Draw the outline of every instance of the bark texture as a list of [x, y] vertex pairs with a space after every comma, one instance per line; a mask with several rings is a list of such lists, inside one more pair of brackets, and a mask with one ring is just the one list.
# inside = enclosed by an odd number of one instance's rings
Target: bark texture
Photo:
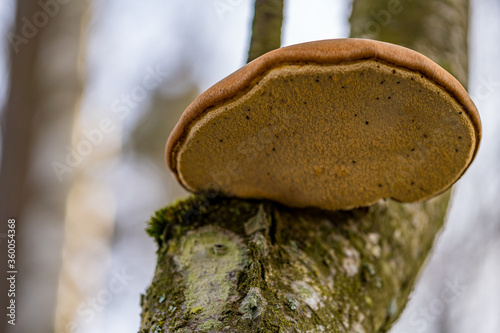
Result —
[[265, 53], [278, 48], [281, 46], [281, 29], [283, 18], [283, 12], [284, 0], [256, 0], [252, 30], [252, 37], [251, 39], [247, 62], [251, 61]]
[[417, 51], [427, 56], [437, 63], [456, 77], [464, 87], [467, 87], [468, 63], [468, 37], [469, 15], [469, 0], [354, 0], [350, 19], [351, 29], [351, 37], [360, 37], [374, 39], [401, 45]]
[[[444, 221], [450, 195], [449, 191], [423, 203], [405, 204], [383, 199], [369, 208], [332, 212], [308, 209], [294, 209], [267, 201], [255, 201], [202, 196], [197, 196], [176, 203], [157, 212], [147, 230], [158, 242], [158, 263], [152, 284], [140, 301], [143, 309], [141, 332], [387, 332], [403, 310], [420, 269]], [[468, 1], [460, 0], [387, 1], [377, 0], [354, 0], [351, 21], [353, 37], [369, 37], [406, 46], [426, 54], [456, 76], [465, 86], [467, 77], [467, 45]]]
[[159, 242], [158, 264], [152, 284], [142, 299], [142, 332], [386, 332], [404, 307], [419, 270], [443, 222], [449, 197], [449, 192], [423, 203], [402, 204], [389, 200], [380, 202], [370, 207], [348, 211], [328, 212], [319, 210], [293, 209], [266, 201], [249, 201], [234, 199], [194, 197], [158, 211], [150, 223], [148, 231]]

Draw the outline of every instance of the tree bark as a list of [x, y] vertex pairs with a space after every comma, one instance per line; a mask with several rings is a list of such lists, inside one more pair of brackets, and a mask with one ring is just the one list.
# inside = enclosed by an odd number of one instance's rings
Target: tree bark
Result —
[[281, 46], [281, 30], [283, 18], [283, 14], [284, 0], [255, 0], [254, 13], [254, 17], [252, 27], [252, 34], [247, 63], [266, 53]]
[[423, 203], [402, 204], [389, 200], [380, 202], [370, 207], [347, 211], [329, 212], [318, 210], [293, 209], [265, 201], [247, 201], [234, 199], [194, 197], [158, 211], [147, 231], [159, 241], [158, 264], [152, 284], [142, 299], [142, 332], [379, 332], [388, 330], [403, 308], [418, 272], [443, 222], [449, 197], [449, 192]]
[[354, 0], [352, 12], [350, 19], [351, 29], [351, 37], [364, 37], [393, 43], [413, 49], [427, 56], [437, 63], [456, 77], [464, 87], [467, 87], [468, 61], [468, 37], [469, 15], [469, 0], [424, 0], [420, 1], [408, 0]]
[[[231, 199], [219, 197], [195, 196], [159, 210], [149, 223], [148, 231], [158, 242], [158, 262], [152, 285], [141, 299], [143, 332], [387, 332], [401, 313], [420, 270], [444, 221], [450, 195], [448, 191], [422, 203], [399, 203], [389, 199], [380, 201], [370, 207], [334, 212], [311, 209], [294, 209], [267, 201]], [[396, 9], [393, 1], [354, 0], [351, 20], [353, 37], [365, 36], [365, 28], [378, 23], [378, 28], [368, 32], [372, 37], [408, 46], [428, 55], [466, 83], [468, 2], [463, 0], [400, 2]], [[452, 42], [444, 41], [444, 36], [454, 36]]]

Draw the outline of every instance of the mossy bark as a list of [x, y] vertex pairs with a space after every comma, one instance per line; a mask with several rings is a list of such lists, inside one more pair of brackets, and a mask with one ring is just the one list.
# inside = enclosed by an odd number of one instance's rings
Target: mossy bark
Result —
[[[420, 269], [444, 221], [450, 195], [448, 191], [426, 202], [406, 204], [384, 199], [371, 207], [334, 212], [306, 209], [294, 209], [271, 202], [233, 199], [219, 197], [195, 196], [160, 210], [149, 224], [148, 231], [158, 242], [158, 262], [153, 282], [141, 300], [142, 312], [141, 332], [387, 332], [403, 310]], [[467, 77], [467, 44], [468, 0], [433, 0], [411, 1], [354, 0], [351, 21], [353, 37], [369, 37], [405, 45], [429, 56], [455, 75], [465, 86]], [[249, 57], [249, 61], [270, 48], [266, 46]], [[252, 38], [266, 38], [263, 32], [256, 35], [254, 27]]]

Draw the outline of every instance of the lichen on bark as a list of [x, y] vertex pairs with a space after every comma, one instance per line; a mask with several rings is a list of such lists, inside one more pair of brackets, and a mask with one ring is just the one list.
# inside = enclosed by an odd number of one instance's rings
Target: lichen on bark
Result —
[[159, 211], [151, 221], [148, 230], [159, 244], [157, 269], [151, 286], [143, 297], [142, 332], [382, 332], [387, 330], [403, 309], [418, 272], [444, 219], [449, 196], [448, 192], [424, 203], [404, 204], [385, 199], [370, 207], [346, 211], [329, 212], [312, 209], [293, 209], [267, 201], [251, 201], [218, 197], [211, 199], [204, 196], [191, 197]]

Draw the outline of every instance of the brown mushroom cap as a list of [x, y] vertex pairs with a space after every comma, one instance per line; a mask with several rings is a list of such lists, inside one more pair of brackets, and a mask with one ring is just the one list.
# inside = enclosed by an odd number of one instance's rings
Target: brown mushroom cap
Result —
[[480, 142], [481, 126], [477, 109], [461, 84], [446, 71], [425, 56], [406, 48], [386, 43], [360, 39], [337, 39], [298, 44], [269, 52], [214, 85], [195, 100], [184, 112], [169, 138], [166, 149], [167, 163], [181, 184], [190, 191], [199, 192], [213, 188], [228, 196], [271, 199], [295, 207], [317, 207], [325, 209], [347, 209], [371, 204], [382, 198], [392, 198], [406, 203], [423, 200], [446, 190], [463, 174], [475, 156]]

